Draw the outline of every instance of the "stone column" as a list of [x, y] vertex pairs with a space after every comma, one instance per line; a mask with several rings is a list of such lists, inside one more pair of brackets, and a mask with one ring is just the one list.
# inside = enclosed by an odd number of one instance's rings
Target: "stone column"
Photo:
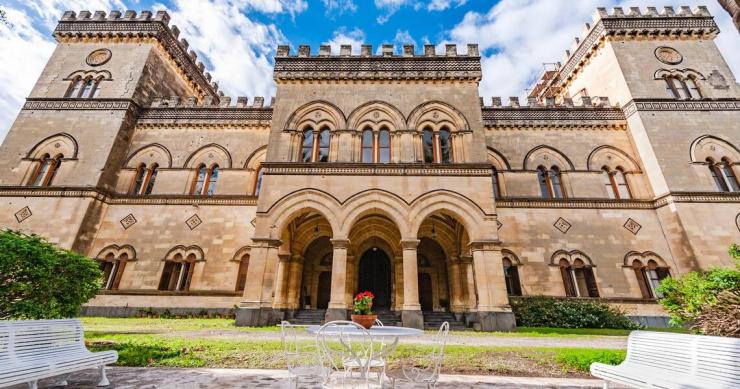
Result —
[[300, 255], [294, 254], [291, 259], [289, 266], [288, 288], [287, 307], [290, 309], [299, 310], [301, 307], [300, 296], [300, 292], [302, 276], [303, 261]]
[[482, 330], [489, 331], [493, 330], [504, 331], [512, 330], [516, 328], [515, 320], [507, 296], [503, 271], [501, 250], [499, 241], [473, 241], [470, 245], [473, 256], [473, 264], [478, 297], [477, 316]]
[[325, 317], [325, 321], [342, 320], [346, 320], [347, 316], [346, 287], [347, 251], [349, 241], [345, 239], [332, 239], [331, 242], [333, 246], [332, 268], [331, 289], [330, 299]]
[[276, 275], [276, 270], [278, 262], [278, 249], [282, 242], [276, 239], [266, 238], [253, 238], [250, 253], [250, 265], [248, 269], [246, 283], [242, 301], [236, 315], [236, 326], [262, 326], [267, 325], [275, 321], [275, 317], [272, 306], [272, 296]]
[[273, 308], [278, 309], [285, 309], [287, 306], [288, 280], [289, 274], [290, 253], [285, 253], [283, 254], [278, 254], [279, 260], [276, 273], [275, 295], [274, 299]]
[[404, 299], [402, 309], [402, 321], [404, 326], [407, 327], [423, 329], [423, 317], [419, 301], [418, 286], [417, 251], [419, 240], [402, 240], [401, 244], [403, 251], [403, 283]]
[[461, 256], [460, 259], [462, 292], [464, 297], [463, 302], [466, 311], [471, 312], [475, 312], [477, 308], [477, 300], [472, 256]]
[[462, 296], [462, 289], [460, 273], [460, 259], [456, 256], [448, 258], [447, 265], [448, 278], [450, 294], [450, 312], [460, 313], [464, 311], [464, 306]]

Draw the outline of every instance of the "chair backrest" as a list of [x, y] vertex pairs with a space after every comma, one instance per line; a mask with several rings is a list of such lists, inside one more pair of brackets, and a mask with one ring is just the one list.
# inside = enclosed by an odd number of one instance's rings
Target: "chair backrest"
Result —
[[369, 368], [373, 354], [373, 340], [368, 331], [363, 327], [356, 323], [349, 321], [332, 321], [321, 326], [317, 333], [317, 346], [322, 354], [322, 359], [329, 363], [331, 369], [338, 371], [345, 369], [345, 362], [350, 361], [363, 372], [367, 372]]
[[433, 369], [432, 373], [435, 378], [438, 377], [440, 372], [442, 363], [444, 358], [444, 351], [449, 331], [449, 323], [445, 321], [440, 327], [436, 335], [433, 350], [431, 356], [431, 361]]
[[315, 348], [309, 347], [310, 343], [304, 342], [299, 342], [297, 334], [298, 334], [297, 327], [286, 321], [282, 321], [280, 326], [281, 328], [281, 342], [283, 347], [284, 355], [288, 370], [293, 370], [303, 366], [320, 366], [321, 364]]
[[374, 327], [375, 326], [383, 327], [384, 325], [381, 320], [380, 320], [376, 318], [374, 323]]
[[740, 339], [732, 338], [645, 331], [633, 331], [628, 338], [628, 346], [626, 362], [659, 369], [680, 374], [685, 374], [712, 382], [726, 384], [730, 387], [740, 387]]
[[43, 320], [13, 321], [7, 322], [10, 330], [10, 346], [11, 358], [16, 359], [43, 359], [43, 358], [75, 351], [86, 350], [84, 343], [84, 335], [82, 325], [79, 320], [68, 320]]

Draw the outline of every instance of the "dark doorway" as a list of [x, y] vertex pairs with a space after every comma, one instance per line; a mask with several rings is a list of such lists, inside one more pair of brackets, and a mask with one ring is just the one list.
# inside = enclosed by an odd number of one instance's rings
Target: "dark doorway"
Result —
[[430, 274], [426, 273], [418, 273], [419, 300], [422, 311], [433, 311], [433, 300], [432, 283]]
[[375, 295], [373, 310], [389, 310], [391, 302], [391, 291], [390, 262], [388, 256], [384, 251], [377, 248], [372, 248], [365, 252], [362, 256], [360, 261], [358, 275], [359, 273], [358, 292], [365, 291], [370, 291]]
[[331, 292], [331, 272], [321, 272], [319, 276], [318, 284], [317, 301], [317, 309], [327, 309], [330, 298]]

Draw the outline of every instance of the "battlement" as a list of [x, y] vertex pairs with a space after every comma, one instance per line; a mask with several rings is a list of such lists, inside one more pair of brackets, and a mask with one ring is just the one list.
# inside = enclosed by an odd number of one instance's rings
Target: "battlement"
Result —
[[372, 45], [362, 45], [359, 55], [353, 55], [351, 45], [341, 45], [339, 55], [332, 55], [330, 45], [320, 45], [318, 55], [312, 55], [310, 45], [300, 45], [296, 54], [291, 54], [289, 45], [278, 46], [275, 59], [274, 78], [277, 82], [296, 80], [464, 80], [479, 81], [481, 77], [480, 55], [477, 44], [468, 44], [466, 54], [459, 53], [455, 44], [446, 44], [444, 55], [437, 55], [435, 45], [424, 45], [423, 52], [417, 53], [414, 45], [403, 45], [400, 55], [396, 54], [394, 45], [384, 44], [378, 53], [374, 53]]
[[488, 106], [481, 97], [481, 107], [484, 127], [504, 129], [532, 127], [598, 129], [596, 128], [621, 129], [626, 129], [626, 121], [624, 112], [621, 108], [611, 105], [607, 97], [582, 96], [576, 101], [567, 97], [559, 101], [552, 97], [548, 97], [542, 102], [532, 96], [527, 99], [527, 105], [520, 105], [519, 97], [510, 97], [507, 106], [502, 105], [501, 97], [493, 97]]
[[206, 71], [203, 63], [197, 60], [197, 55], [194, 50], [189, 50], [189, 45], [186, 39], [178, 39], [180, 31], [174, 24], [169, 28], [170, 16], [166, 11], [158, 11], [154, 14], [150, 11], [142, 11], [137, 15], [136, 11], [127, 10], [123, 14], [119, 11], [111, 11], [108, 15], [103, 11], [80, 11], [78, 15], [73, 11], [66, 11], [63, 15], [53, 33], [58, 42], [69, 42], [85, 39], [125, 38], [130, 39], [156, 39], [170, 55], [185, 77], [190, 82], [200, 94], [200, 98], [211, 96], [217, 101], [219, 97], [218, 84], [212, 81], [211, 75]]
[[677, 18], [694, 17], [712, 17], [706, 6], [699, 6], [692, 11], [691, 7], [682, 5], [677, 13], [672, 6], [665, 6], [660, 11], [655, 7], [646, 7], [644, 12], [638, 7], [629, 7], [627, 12], [621, 7], [614, 7], [611, 14], [604, 7], [598, 7], [592, 19], [596, 22], [601, 19], [625, 18], [646, 17], [651, 18], [656, 17], [673, 17]]
[[199, 102], [195, 97], [190, 96], [186, 97], [174, 96], [167, 98], [155, 98], [148, 108], [227, 108], [258, 109], [267, 108], [272, 109], [276, 98], [272, 97], [266, 107], [264, 97], [258, 96], [254, 97], [252, 104], [249, 106], [248, 98], [244, 96], [240, 96], [235, 100], [235, 104], [231, 105], [232, 98], [228, 96], [223, 96], [217, 100], [209, 96], [206, 97]]
[[582, 96], [578, 99], [564, 98], [560, 101], [554, 97], [547, 97], [542, 101], [534, 97], [528, 97], [525, 105], [521, 105], [519, 97], [513, 96], [509, 98], [508, 105], [502, 105], [502, 101], [501, 97], [492, 97], [490, 101], [490, 105], [487, 105], [483, 98], [480, 99], [482, 109], [525, 109], [542, 108], [565, 109], [575, 108], [582, 109], [586, 108], [590, 109], [601, 108], [613, 108], [617, 106], [611, 105], [608, 97]]

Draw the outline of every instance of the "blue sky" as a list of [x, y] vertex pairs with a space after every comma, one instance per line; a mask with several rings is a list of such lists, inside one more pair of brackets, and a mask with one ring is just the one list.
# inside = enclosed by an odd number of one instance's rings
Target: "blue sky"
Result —
[[584, 23], [589, 22], [596, 7], [662, 6], [707, 5], [723, 32], [715, 41], [735, 74], [740, 74], [740, 37], [726, 12], [719, 7], [715, 0], [372, 0], [23, 0], [4, 0], [0, 6], [7, 14], [10, 25], [0, 25], [0, 63], [0, 140], [4, 137], [55, 46], [50, 33], [64, 10], [167, 10], [180, 29], [226, 94], [232, 96], [272, 96], [275, 88], [272, 78], [273, 58], [277, 44], [290, 44], [295, 52], [298, 44], [310, 44], [315, 54], [320, 44], [331, 44], [335, 52], [341, 44], [351, 44], [357, 53], [361, 44], [372, 44], [376, 49], [383, 43], [395, 43], [398, 53], [402, 44], [415, 43], [419, 52], [423, 44], [436, 43], [440, 51], [444, 43], [457, 43], [462, 52], [466, 43], [479, 43], [482, 56], [483, 80], [480, 85], [481, 96], [523, 96], [541, 72], [543, 63], [559, 61], [575, 36], [579, 36]]

